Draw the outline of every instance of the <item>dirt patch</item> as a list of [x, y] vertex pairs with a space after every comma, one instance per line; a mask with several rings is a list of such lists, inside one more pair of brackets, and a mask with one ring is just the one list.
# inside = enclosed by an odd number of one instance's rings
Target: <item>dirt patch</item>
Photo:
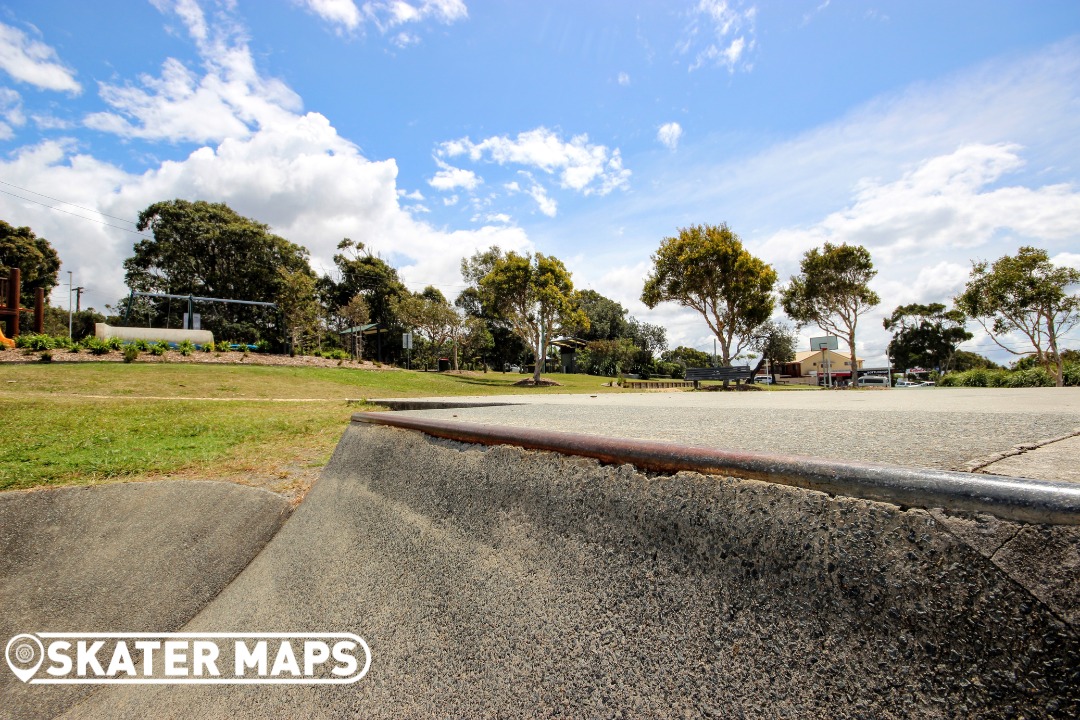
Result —
[[517, 387], [558, 387], [563, 385], [556, 381], [541, 378], [539, 381], [535, 381], [532, 377], [515, 382], [512, 386]]
[[[256, 365], [300, 367], [345, 367], [367, 370], [397, 370], [398, 368], [368, 361], [358, 362], [310, 356], [296, 356], [233, 352], [196, 352], [186, 356], [174, 351], [170, 351], [158, 356], [142, 351], [134, 362], [138, 364], [154, 363], [201, 364]], [[100, 355], [95, 355], [86, 351], [75, 353], [65, 349], [50, 350], [53, 363], [116, 362], [123, 362], [122, 351], [113, 351]], [[41, 352], [28, 352], [21, 350], [0, 351], [0, 363], [27, 363], [40, 362]]]

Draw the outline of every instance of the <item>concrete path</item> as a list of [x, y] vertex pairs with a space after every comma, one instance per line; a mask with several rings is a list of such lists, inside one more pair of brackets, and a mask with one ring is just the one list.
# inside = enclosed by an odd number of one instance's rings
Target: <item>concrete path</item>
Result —
[[[1015, 452], [1018, 445], [1031, 446], [1080, 432], [1080, 388], [980, 389], [914, 388], [908, 389], [849, 391], [810, 391], [684, 392], [414, 399], [407, 401], [409, 407], [456, 402], [475, 407], [409, 410], [419, 416], [485, 424], [535, 428], [627, 438], [670, 441], [697, 446], [892, 464], [904, 466], [963, 471]], [[1052, 454], [1049, 450], [1015, 456], [1008, 466], [996, 464], [981, 471], [1048, 479], [1074, 479], [1080, 459], [1075, 442]], [[392, 406], [400, 400], [371, 400]]]

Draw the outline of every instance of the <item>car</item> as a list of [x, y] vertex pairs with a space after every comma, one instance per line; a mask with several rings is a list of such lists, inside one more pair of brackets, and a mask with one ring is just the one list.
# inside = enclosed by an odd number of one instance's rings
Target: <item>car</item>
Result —
[[924, 381], [920, 383], [919, 384], [920, 387], [932, 387], [936, 386], [936, 385], [935, 381]]
[[858, 378], [857, 383], [857, 387], [889, 387], [889, 378], [883, 375], [866, 375]]
[[754, 384], [774, 384], [775, 381], [772, 375], [758, 375], [754, 377]]
[[904, 379], [900, 379], [895, 382], [895, 387], [920, 387], [920, 383], [918, 383], [908, 380]]

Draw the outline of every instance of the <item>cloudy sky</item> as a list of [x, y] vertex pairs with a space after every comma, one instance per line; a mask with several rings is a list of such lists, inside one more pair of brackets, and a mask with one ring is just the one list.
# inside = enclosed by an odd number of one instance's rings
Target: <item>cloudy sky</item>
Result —
[[[338, 240], [360, 240], [395, 266], [413, 290], [433, 283], [453, 298], [461, 289], [459, 259], [491, 245], [556, 255], [568, 264], [577, 285], [617, 299], [638, 318], [667, 326], [669, 342], [711, 350], [713, 342], [701, 317], [668, 304], [649, 311], [638, 300], [651, 257], [663, 238], [690, 224], [726, 222], [787, 281], [804, 252], [827, 241], [865, 244], [880, 271], [873, 284], [883, 303], [861, 323], [860, 355], [877, 365], [888, 341], [880, 320], [899, 303], [947, 301], [962, 287], [974, 259], [995, 259], [1025, 244], [1043, 247], [1057, 263], [1080, 267], [1080, 4], [1074, 0], [786, 1], [506, 0], [86, 0], [0, 1], [0, 220], [29, 227], [52, 242], [89, 304], [100, 308], [126, 294], [121, 264], [139, 238], [132, 221], [154, 201], [177, 198], [223, 202], [310, 250], [314, 267], [326, 271]], [[1006, 360], [987, 338], [977, 336], [966, 348]], [[52, 300], [67, 305], [63, 287]]]

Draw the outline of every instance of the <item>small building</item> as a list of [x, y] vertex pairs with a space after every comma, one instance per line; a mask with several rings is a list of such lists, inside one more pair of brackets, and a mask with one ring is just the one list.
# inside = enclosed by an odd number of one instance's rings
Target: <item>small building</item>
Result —
[[561, 373], [577, 373], [576, 360], [576, 352], [586, 347], [587, 342], [578, 338], [570, 337], [553, 340], [550, 344], [559, 348]]
[[[780, 364], [777, 369], [781, 375], [797, 378], [808, 377], [821, 377], [827, 373], [838, 380], [851, 379], [850, 356], [842, 354], [832, 350], [797, 351], [794, 362]], [[856, 358], [857, 369], [863, 369], [863, 359]]]

